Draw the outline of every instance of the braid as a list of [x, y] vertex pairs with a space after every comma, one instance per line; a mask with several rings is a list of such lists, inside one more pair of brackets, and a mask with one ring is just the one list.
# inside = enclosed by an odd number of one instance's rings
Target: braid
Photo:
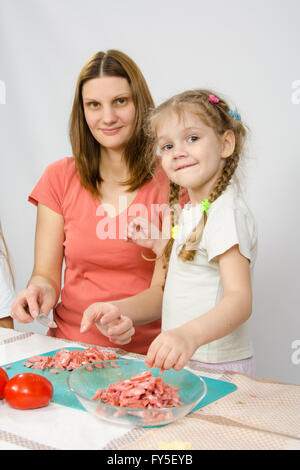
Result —
[[[229, 108], [226, 102], [220, 100], [217, 107], [212, 105], [214, 112], [218, 112], [223, 125], [216, 126], [216, 130], [221, 134], [228, 130], [232, 130], [235, 135], [235, 148], [233, 154], [229, 157], [226, 158], [222, 173], [211, 193], [208, 198], [208, 202], [212, 203], [226, 190], [238, 166], [239, 161], [246, 133], [244, 126], [238, 121], [237, 122], [229, 115]], [[181, 249], [178, 256], [184, 261], [191, 261], [193, 260], [202, 237], [207, 218], [206, 212], [204, 212], [203, 216], [191, 233], [188, 239]], [[206, 99], [205, 104], [205, 108], [211, 108], [210, 104]], [[207, 95], [208, 91], [204, 94]]]
[[[223, 173], [217, 182], [215, 187], [212, 191], [208, 199], [210, 203], [214, 202], [227, 188], [236, 169], [238, 164], [239, 156], [235, 151], [232, 156], [227, 158], [225, 165], [223, 169]], [[205, 225], [207, 220], [207, 215], [205, 211], [200, 221], [195, 228], [194, 228], [185, 244], [183, 246], [178, 256], [184, 261], [192, 261], [194, 258], [199, 244], [201, 240]]]
[[[170, 180], [169, 202], [170, 210], [171, 208], [170, 215], [170, 219], [171, 225], [170, 223], [171, 229], [177, 225], [179, 217], [179, 206], [178, 202], [179, 200], [180, 186]], [[167, 243], [163, 252], [163, 257], [164, 261], [163, 268], [167, 273], [172, 247], [174, 242], [174, 238], [172, 236]]]

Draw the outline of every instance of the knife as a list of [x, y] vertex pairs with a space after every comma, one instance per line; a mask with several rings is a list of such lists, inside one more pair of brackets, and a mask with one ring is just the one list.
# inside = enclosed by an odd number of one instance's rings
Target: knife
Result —
[[[49, 328], [57, 328], [57, 324], [56, 323], [54, 320], [51, 321], [48, 316], [47, 316], [41, 312], [40, 312], [38, 316], [37, 318], [36, 316], [36, 320], [42, 325]], [[29, 314], [29, 309], [28, 307], [29, 306], [25, 307], [26, 312]]]
[[36, 318], [39, 323], [44, 326], [50, 328], [57, 328], [57, 325], [55, 321], [54, 320], [50, 320], [49, 317], [40, 312], [37, 318]]

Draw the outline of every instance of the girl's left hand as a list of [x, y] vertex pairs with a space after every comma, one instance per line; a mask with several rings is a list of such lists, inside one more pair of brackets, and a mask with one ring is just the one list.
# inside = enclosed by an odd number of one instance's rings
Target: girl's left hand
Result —
[[160, 232], [158, 227], [153, 223], [144, 218], [140, 217], [133, 217], [129, 222], [127, 226], [127, 231], [125, 236], [125, 240], [133, 242], [140, 246], [150, 249], [158, 256], [161, 255], [170, 237], [170, 230], [167, 218], [165, 220], [166, 227], [164, 228], [163, 232]]
[[96, 303], [90, 305], [85, 311], [82, 318], [80, 332], [84, 333], [90, 329], [95, 324], [99, 331], [109, 339], [113, 343], [121, 345], [127, 344], [131, 341], [132, 337], [135, 333], [132, 320], [128, 317], [122, 314], [118, 306], [111, 303], [96, 302]]
[[145, 362], [146, 366], [160, 368], [166, 370], [173, 368], [176, 370], [180, 370], [185, 367], [185, 366], [194, 353], [198, 346], [193, 338], [189, 333], [188, 335], [183, 327], [178, 328], [166, 331], [160, 334], [151, 344], [148, 351]]
[[131, 241], [142, 247], [150, 249], [155, 252], [155, 247], [157, 240], [161, 239], [161, 234], [157, 226], [146, 219], [141, 217], [133, 217], [129, 222], [127, 226], [127, 231], [125, 237], [126, 241]]

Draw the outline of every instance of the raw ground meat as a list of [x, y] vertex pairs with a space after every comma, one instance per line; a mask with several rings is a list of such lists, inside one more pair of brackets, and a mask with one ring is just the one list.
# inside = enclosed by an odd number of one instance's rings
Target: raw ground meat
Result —
[[[70, 351], [66, 349], [62, 349], [56, 353], [53, 357], [49, 356], [36, 356], [30, 357], [27, 361], [23, 362], [23, 365], [32, 369], [44, 370], [48, 368], [53, 368], [71, 371], [79, 367], [99, 361], [103, 361], [117, 359], [116, 355], [113, 351], [100, 349], [96, 346], [82, 350], [76, 350]], [[51, 373], [57, 373], [57, 371], [52, 370]]]
[[179, 399], [178, 393], [179, 389], [177, 387], [166, 384], [161, 377], [153, 377], [150, 371], [146, 371], [124, 381], [120, 379], [118, 384], [112, 384], [106, 389], [98, 389], [95, 395], [92, 399], [94, 400], [98, 399], [109, 405], [132, 408], [151, 409], [169, 408], [170, 407], [179, 406], [183, 404]]

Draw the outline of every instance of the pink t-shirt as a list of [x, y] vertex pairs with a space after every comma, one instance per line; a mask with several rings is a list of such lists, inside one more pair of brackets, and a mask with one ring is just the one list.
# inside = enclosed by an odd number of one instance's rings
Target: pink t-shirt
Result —
[[[154, 262], [143, 260], [141, 252], [151, 259], [155, 256], [153, 252], [123, 240], [126, 226], [127, 217], [136, 215], [151, 218], [151, 207], [155, 218], [161, 220], [158, 204], [168, 204], [169, 182], [163, 171], [158, 171], [154, 179], [142, 186], [130, 206], [115, 217], [108, 218], [99, 200], [95, 198], [81, 185], [73, 157], [66, 157], [49, 165], [27, 200], [36, 205], [41, 203], [64, 217], [64, 230], [65, 234], [64, 249], [65, 264], [64, 283], [61, 293], [61, 300], [54, 309], [54, 318], [59, 328], [49, 330], [49, 335], [106, 347], [119, 347], [112, 343], [94, 326], [86, 333], [79, 332], [83, 312], [94, 302], [107, 302], [129, 297], [139, 293], [150, 286], [154, 268]], [[154, 338], [160, 333], [161, 320], [150, 323], [135, 327], [136, 332], [130, 343], [124, 346], [125, 350], [145, 354]]]

